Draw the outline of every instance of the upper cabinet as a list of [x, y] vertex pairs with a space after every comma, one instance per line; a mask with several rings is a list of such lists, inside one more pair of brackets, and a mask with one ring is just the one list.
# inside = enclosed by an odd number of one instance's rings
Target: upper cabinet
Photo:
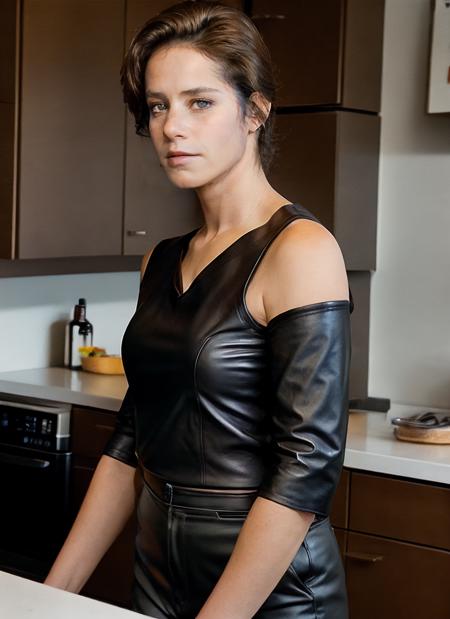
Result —
[[[120, 83], [120, 69], [125, 51], [134, 33], [149, 17], [176, 3], [172, 0], [6, 0], [2, 4], [2, 19], [0, 25], [0, 132], [0, 259], [105, 258], [140, 256], [162, 238], [184, 233], [200, 225], [201, 211], [194, 191], [180, 189], [171, 184], [160, 165], [150, 139], [136, 135], [133, 119], [124, 106]], [[91, 260], [89, 270], [103, 270], [100, 262]], [[240, 0], [228, 0], [228, 4], [241, 8]]]
[[[175, 2], [143, 2], [120, 0], [12, 0], [5, 2], [0, 29], [2, 44], [0, 90], [0, 258], [28, 259], [141, 255], [161, 238], [180, 234], [196, 227], [199, 217], [194, 191], [178, 189], [169, 183], [154, 153], [150, 140], [135, 135], [134, 126], [124, 106], [120, 83], [120, 68], [130, 33], [157, 12]], [[102, 270], [97, 260], [91, 270]]]
[[309, 0], [252, 0], [251, 16], [269, 47], [278, 75], [279, 89], [278, 106], [338, 106], [351, 109], [378, 112], [380, 108], [380, 101], [384, 7], [384, 0], [328, 0], [324, 2], [313, 2]]
[[384, 12], [384, 0], [330, 0], [322, 2], [279, 0], [252, 0], [251, 16], [271, 52], [278, 84], [276, 130], [278, 152], [268, 176], [269, 180], [278, 191], [311, 210], [335, 236], [340, 244], [348, 271], [376, 270], [376, 238], [380, 120], [380, 105]]
[[18, 33], [18, 21], [16, 0], [4, 0], [2, 3], [0, 25], [0, 257], [10, 258], [13, 254], [15, 243], [15, 212], [14, 205], [16, 197], [16, 186], [17, 118], [18, 97], [17, 92], [18, 88], [17, 71], [18, 54], [17, 50], [19, 38]]
[[337, 110], [282, 114], [277, 115], [278, 154], [268, 175], [269, 181], [277, 190], [310, 209], [335, 236], [343, 253], [347, 270], [376, 270], [376, 260], [378, 180], [378, 163], [380, 124], [380, 117], [373, 114], [365, 114]]
[[18, 194], [19, 204], [18, 246], [16, 258], [40, 258], [73, 256], [118, 255], [122, 249], [122, 209], [124, 138], [124, 113], [118, 76], [122, 56], [124, 0], [64, 0], [24, 0], [22, 24], [22, 65]]
[[[91, 260], [90, 270], [136, 269], [139, 257], [162, 238], [179, 235], [201, 225], [201, 211], [194, 191], [175, 187], [168, 179], [148, 138], [136, 135], [134, 121], [123, 103], [120, 81], [120, 69], [125, 52], [136, 30], [152, 15], [177, 2], [173, 0], [3, 0], [0, 29], [0, 245], [0, 267], [36, 264], [44, 265], [48, 272], [74, 272], [69, 264]], [[269, 178], [279, 192], [313, 210], [337, 236], [343, 248], [348, 269], [375, 269], [376, 186], [383, 14], [384, 0], [330, 0], [326, 3], [282, 0], [228, 0], [227, 4], [248, 10], [271, 50], [280, 84], [277, 121], [280, 152]], [[351, 230], [356, 220], [360, 226], [357, 239]]]

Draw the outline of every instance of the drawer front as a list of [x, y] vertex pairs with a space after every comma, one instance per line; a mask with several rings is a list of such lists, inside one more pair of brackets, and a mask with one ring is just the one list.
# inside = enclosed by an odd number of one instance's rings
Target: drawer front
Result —
[[349, 524], [350, 530], [368, 533], [435, 547], [450, 550], [450, 488], [409, 481], [353, 472], [351, 480], [351, 490]]
[[106, 443], [112, 434], [115, 426], [116, 416], [114, 413], [103, 412], [91, 409], [74, 406], [72, 410], [71, 429], [72, 451], [74, 455], [92, 458], [99, 458]]
[[450, 572], [450, 552], [430, 549], [405, 543], [349, 532], [345, 566], [351, 619], [448, 619], [450, 615], [450, 588], [448, 584], [448, 576]]

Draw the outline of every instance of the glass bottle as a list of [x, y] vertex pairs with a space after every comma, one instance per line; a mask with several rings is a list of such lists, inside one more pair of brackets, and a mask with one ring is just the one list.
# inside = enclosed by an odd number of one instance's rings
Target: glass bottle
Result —
[[74, 309], [74, 318], [66, 326], [66, 337], [64, 365], [70, 369], [76, 370], [81, 369], [81, 359], [79, 351], [80, 347], [93, 346], [93, 325], [86, 319], [86, 299], [80, 298]]

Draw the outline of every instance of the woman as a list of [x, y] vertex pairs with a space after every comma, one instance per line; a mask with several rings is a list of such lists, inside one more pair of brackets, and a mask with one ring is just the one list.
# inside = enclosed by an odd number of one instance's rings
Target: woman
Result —
[[133, 610], [155, 618], [260, 619], [345, 619], [348, 611], [343, 568], [328, 512], [341, 471], [347, 427], [348, 374], [350, 359], [349, 292], [344, 261], [335, 238], [305, 207], [292, 203], [269, 184], [265, 172], [270, 161], [274, 84], [268, 51], [251, 21], [242, 12], [209, 2], [185, 2], [170, 8], [145, 24], [132, 41], [121, 72], [125, 99], [136, 120], [137, 133], [148, 133], [169, 179], [178, 187], [195, 189], [204, 215], [204, 225], [186, 234], [160, 241], [144, 258], [137, 309], [124, 334], [122, 351], [129, 387], [118, 416], [116, 431], [106, 446], [79, 515], [45, 583], [79, 591], [132, 512], [135, 498], [133, 477], [137, 469], [145, 482], [138, 495]]

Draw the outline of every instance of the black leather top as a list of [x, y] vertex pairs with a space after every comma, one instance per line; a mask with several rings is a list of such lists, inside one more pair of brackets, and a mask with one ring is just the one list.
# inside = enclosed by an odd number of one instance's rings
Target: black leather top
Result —
[[198, 228], [184, 235], [160, 241], [154, 249], [141, 282], [137, 309], [126, 329], [122, 342], [122, 355], [129, 387], [118, 415], [116, 431], [102, 452], [133, 466], [137, 465], [137, 454], [144, 467], [175, 484], [213, 488], [259, 488], [259, 494], [288, 506], [326, 516], [341, 472], [347, 428], [348, 378], [350, 359], [350, 313], [354, 307], [347, 300], [329, 301], [287, 310], [272, 319], [266, 327], [255, 322], [245, 307], [244, 295], [255, 269], [272, 241], [287, 224], [298, 218], [318, 219], [299, 204], [285, 204], [265, 224], [242, 235], [203, 269], [184, 293], [180, 293], [180, 264], [190, 240]]

